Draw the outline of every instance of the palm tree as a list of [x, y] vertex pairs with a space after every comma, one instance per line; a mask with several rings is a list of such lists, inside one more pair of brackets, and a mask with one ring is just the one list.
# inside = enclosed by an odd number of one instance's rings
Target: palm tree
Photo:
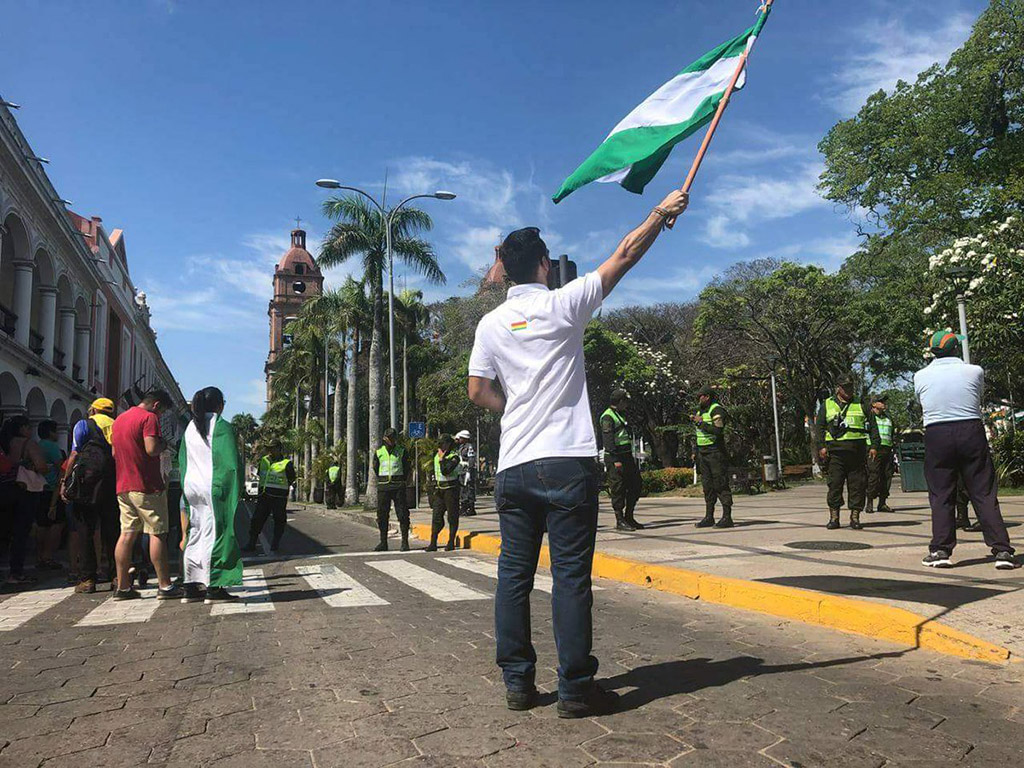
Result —
[[[323, 204], [323, 214], [335, 222], [323, 241], [318, 261], [322, 268], [337, 266], [355, 257], [362, 257], [364, 279], [369, 286], [372, 303], [372, 314], [368, 392], [368, 427], [370, 450], [374, 450], [381, 438], [382, 353], [383, 277], [386, 264], [384, 220], [379, 212], [360, 196], [351, 195], [333, 198]], [[407, 206], [391, 215], [391, 210], [384, 213], [392, 222], [392, 252], [394, 258], [423, 275], [432, 283], [444, 283], [445, 279], [431, 245], [416, 234], [432, 229], [432, 219], [424, 211]], [[367, 489], [367, 504], [376, 504], [376, 478], [371, 475]]]
[[403, 347], [402, 373], [403, 391], [403, 428], [407, 429], [409, 422], [409, 384], [408, 351], [410, 338], [414, 344], [419, 340], [419, 331], [428, 324], [430, 317], [429, 310], [423, 302], [423, 291], [404, 289], [398, 296], [396, 302], [402, 335]]
[[361, 329], [369, 325], [370, 310], [363, 283], [349, 277], [339, 289], [329, 291], [312, 299], [303, 306], [299, 321], [325, 330], [331, 336], [340, 337], [340, 358], [335, 367], [335, 402], [333, 418], [333, 448], [342, 441], [341, 419], [342, 411], [340, 399], [346, 359], [348, 363], [345, 446], [346, 444], [346, 485], [345, 504], [357, 505], [359, 497], [358, 468], [358, 431], [357, 427], [358, 407], [357, 395], [358, 387], [358, 350]]

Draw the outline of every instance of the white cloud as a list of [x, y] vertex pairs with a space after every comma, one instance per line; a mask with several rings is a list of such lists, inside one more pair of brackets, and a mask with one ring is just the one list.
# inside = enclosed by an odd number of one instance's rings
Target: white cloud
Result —
[[858, 111], [869, 95], [879, 90], [891, 90], [899, 79], [912, 83], [918, 74], [937, 62], [944, 64], [952, 52], [962, 44], [969, 35], [973, 20], [969, 14], [957, 13], [942, 15], [936, 26], [927, 23], [928, 19], [919, 12], [909, 17], [868, 20], [850, 33], [853, 49], [844, 59], [840, 69], [833, 75], [827, 100], [840, 114], [851, 115]]
[[860, 239], [852, 234], [814, 238], [785, 246], [762, 253], [761, 257], [770, 258], [799, 259], [803, 261], [818, 264], [827, 269], [838, 269], [846, 258], [858, 251], [862, 244]]
[[791, 176], [743, 174], [731, 174], [720, 177], [715, 183], [715, 189], [705, 201], [711, 208], [701, 240], [712, 247], [726, 249], [738, 249], [747, 247], [753, 242], [742, 227], [755, 225], [762, 222], [792, 217], [826, 203], [817, 192], [816, 188], [821, 170], [820, 163], [802, 163]]
[[720, 270], [714, 266], [709, 265], [702, 267], [678, 267], [656, 276], [631, 274], [616, 288], [609, 301], [605, 301], [603, 305], [607, 310], [637, 304], [649, 304], [666, 301], [685, 301], [695, 296]]
[[493, 262], [495, 246], [499, 243], [503, 232], [498, 226], [469, 226], [460, 229], [452, 239], [452, 251], [461, 262], [472, 270], [476, 270], [482, 267], [487, 267]]
[[245, 382], [245, 387], [242, 392], [233, 396], [230, 403], [231, 411], [235, 413], [245, 411], [251, 412], [257, 415], [262, 414], [266, 407], [266, 384], [264, 378], [254, 378]]
[[238, 297], [216, 285], [210, 285], [194, 290], [177, 290], [171, 285], [166, 292], [163, 286], [147, 289], [147, 299], [152, 311], [152, 323], [157, 332], [176, 331], [198, 331], [230, 334], [237, 333], [239, 328], [252, 327], [254, 323], [266, 322], [265, 312], [261, 313], [249, 302], [239, 302]]

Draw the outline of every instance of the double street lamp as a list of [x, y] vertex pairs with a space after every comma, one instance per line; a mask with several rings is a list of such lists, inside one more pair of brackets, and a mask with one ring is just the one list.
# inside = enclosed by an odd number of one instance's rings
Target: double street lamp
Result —
[[406, 198], [388, 212], [381, 203], [364, 190], [351, 186], [343, 185], [335, 179], [320, 179], [315, 182], [318, 187], [334, 190], [345, 190], [360, 194], [372, 203], [380, 214], [385, 231], [385, 244], [389, 275], [389, 356], [390, 378], [390, 427], [397, 429], [397, 397], [394, 322], [394, 279], [392, 245], [392, 226], [394, 217], [403, 206], [416, 199], [427, 198], [442, 200], [451, 200], [456, 198], [456, 194], [449, 191], [439, 190], [432, 193], [415, 194]]

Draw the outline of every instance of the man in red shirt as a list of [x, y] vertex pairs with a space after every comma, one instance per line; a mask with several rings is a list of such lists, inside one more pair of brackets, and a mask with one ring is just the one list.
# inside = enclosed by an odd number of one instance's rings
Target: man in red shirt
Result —
[[150, 557], [156, 571], [159, 586], [157, 599], [178, 598], [182, 593], [181, 587], [171, 583], [166, 544], [168, 521], [165, 486], [161, 472], [160, 456], [167, 446], [161, 435], [159, 416], [172, 401], [166, 391], [154, 390], [147, 393], [140, 404], [129, 409], [116, 418], [112, 430], [112, 443], [116, 472], [116, 487], [120, 512], [121, 532], [115, 550], [117, 578], [114, 600], [136, 599], [142, 595], [133, 588], [129, 572], [135, 542], [140, 533], [148, 533]]

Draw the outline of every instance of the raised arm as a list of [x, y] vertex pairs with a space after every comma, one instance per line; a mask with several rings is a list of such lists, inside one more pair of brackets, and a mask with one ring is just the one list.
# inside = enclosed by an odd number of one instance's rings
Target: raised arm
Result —
[[642, 257], [649, 249], [666, 225], [671, 225], [675, 218], [683, 213], [688, 205], [688, 194], [675, 189], [647, 217], [639, 226], [623, 238], [615, 251], [597, 270], [601, 277], [604, 297], [608, 296], [622, 278]]

